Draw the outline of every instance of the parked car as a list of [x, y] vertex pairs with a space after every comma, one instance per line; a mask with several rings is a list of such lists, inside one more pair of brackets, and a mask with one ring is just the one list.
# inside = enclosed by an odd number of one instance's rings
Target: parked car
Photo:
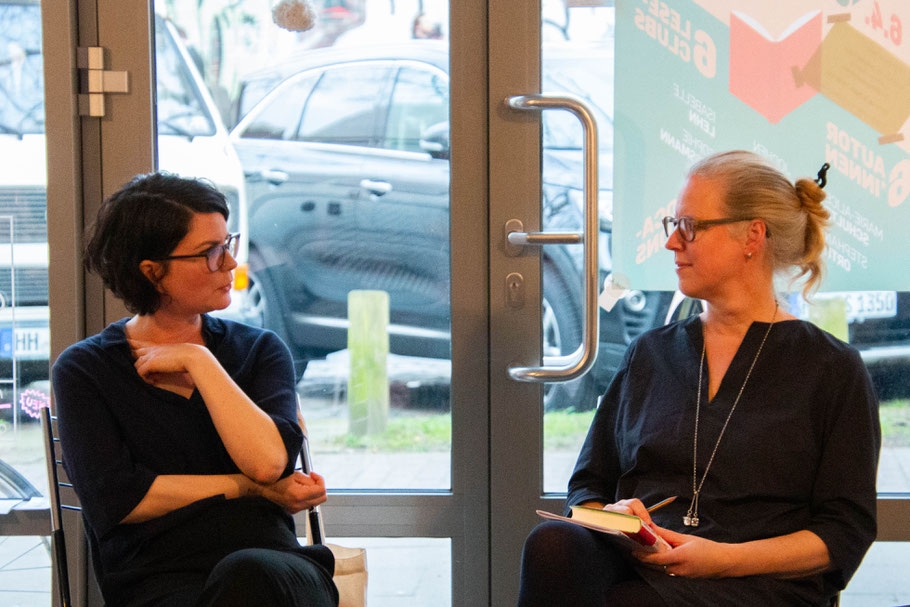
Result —
[[[242, 118], [230, 133], [246, 174], [249, 206], [251, 304], [245, 311], [245, 321], [275, 329], [290, 345], [301, 373], [306, 362], [346, 347], [346, 298], [351, 289], [378, 289], [390, 293], [390, 345], [393, 353], [446, 359], [450, 355], [449, 260], [449, 85], [447, 45], [438, 42], [417, 41], [379, 47], [351, 47], [308, 51], [304, 58], [247, 77], [238, 105]], [[600, 130], [601, 278], [610, 270], [609, 239], [612, 222], [612, 84], [604, 68], [613, 64], [603, 53], [553, 49], [545, 54], [544, 90], [571, 92], [585, 99], [594, 110]], [[594, 371], [576, 382], [548, 385], [545, 395], [546, 407], [589, 409], [612, 376], [630, 340], [662, 319], [671, 294], [635, 291], [609, 313], [601, 311], [601, 349]], [[542, 216], [545, 230], [582, 230], [582, 132], [576, 120], [551, 111], [543, 119], [544, 162]], [[581, 247], [548, 247], [542, 253], [544, 353], [570, 354], [581, 340]]]
[[[49, 369], [48, 247], [46, 225], [46, 166], [43, 71], [40, 6], [38, 0], [0, 0], [0, 167], [0, 280], [0, 405], [0, 418], [8, 417], [15, 407], [31, 412], [14, 398], [30, 386], [46, 394]], [[161, 168], [185, 175], [203, 176], [212, 180], [226, 196], [232, 209], [230, 230], [246, 232], [245, 191], [241, 166], [222, 122], [196, 68], [169, 22], [156, 16], [158, 145]]]

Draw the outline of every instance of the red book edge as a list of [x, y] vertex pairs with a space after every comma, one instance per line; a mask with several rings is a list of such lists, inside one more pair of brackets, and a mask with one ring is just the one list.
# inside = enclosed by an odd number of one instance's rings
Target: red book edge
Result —
[[629, 538], [645, 546], [651, 546], [657, 543], [658, 538], [655, 532], [643, 521], [641, 523], [641, 528], [636, 533], [624, 532]]

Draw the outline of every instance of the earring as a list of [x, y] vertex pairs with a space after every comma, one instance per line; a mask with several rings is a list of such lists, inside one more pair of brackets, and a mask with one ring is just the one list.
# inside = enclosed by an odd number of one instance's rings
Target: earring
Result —
[[753, 257], [753, 253], [750, 252], [746, 254], [746, 258], [749, 259], [751, 259]]

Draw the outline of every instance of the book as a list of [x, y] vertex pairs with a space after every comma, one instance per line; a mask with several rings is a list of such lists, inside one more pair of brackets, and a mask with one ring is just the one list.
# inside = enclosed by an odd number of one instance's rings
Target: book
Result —
[[802, 86], [796, 75], [809, 61], [822, 42], [822, 11], [812, 11], [795, 22], [777, 39], [773, 39], [760, 23], [748, 15], [737, 11], [732, 11], [730, 22], [729, 91], [765, 117], [773, 125], [816, 93], [812, 87]]
[[571, 506], [571, 518], [540, 510], [536, 511], [539, 516], [547, 519], [564, 521], [607, 534], [621, 547], [630, 551], [661, 552], [672, 549], [670, 545], [656, 533], [654, 529], [637, 516], [582, 506]]

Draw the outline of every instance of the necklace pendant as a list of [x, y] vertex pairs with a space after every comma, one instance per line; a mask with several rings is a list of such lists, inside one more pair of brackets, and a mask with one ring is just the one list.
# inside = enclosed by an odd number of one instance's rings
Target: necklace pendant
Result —
[[695, 527], [699, 526], [699, 518], [696, 516], [689, 516], [687, 515], [683, 517], [683, 522], [685, 526], [690, 527]]

